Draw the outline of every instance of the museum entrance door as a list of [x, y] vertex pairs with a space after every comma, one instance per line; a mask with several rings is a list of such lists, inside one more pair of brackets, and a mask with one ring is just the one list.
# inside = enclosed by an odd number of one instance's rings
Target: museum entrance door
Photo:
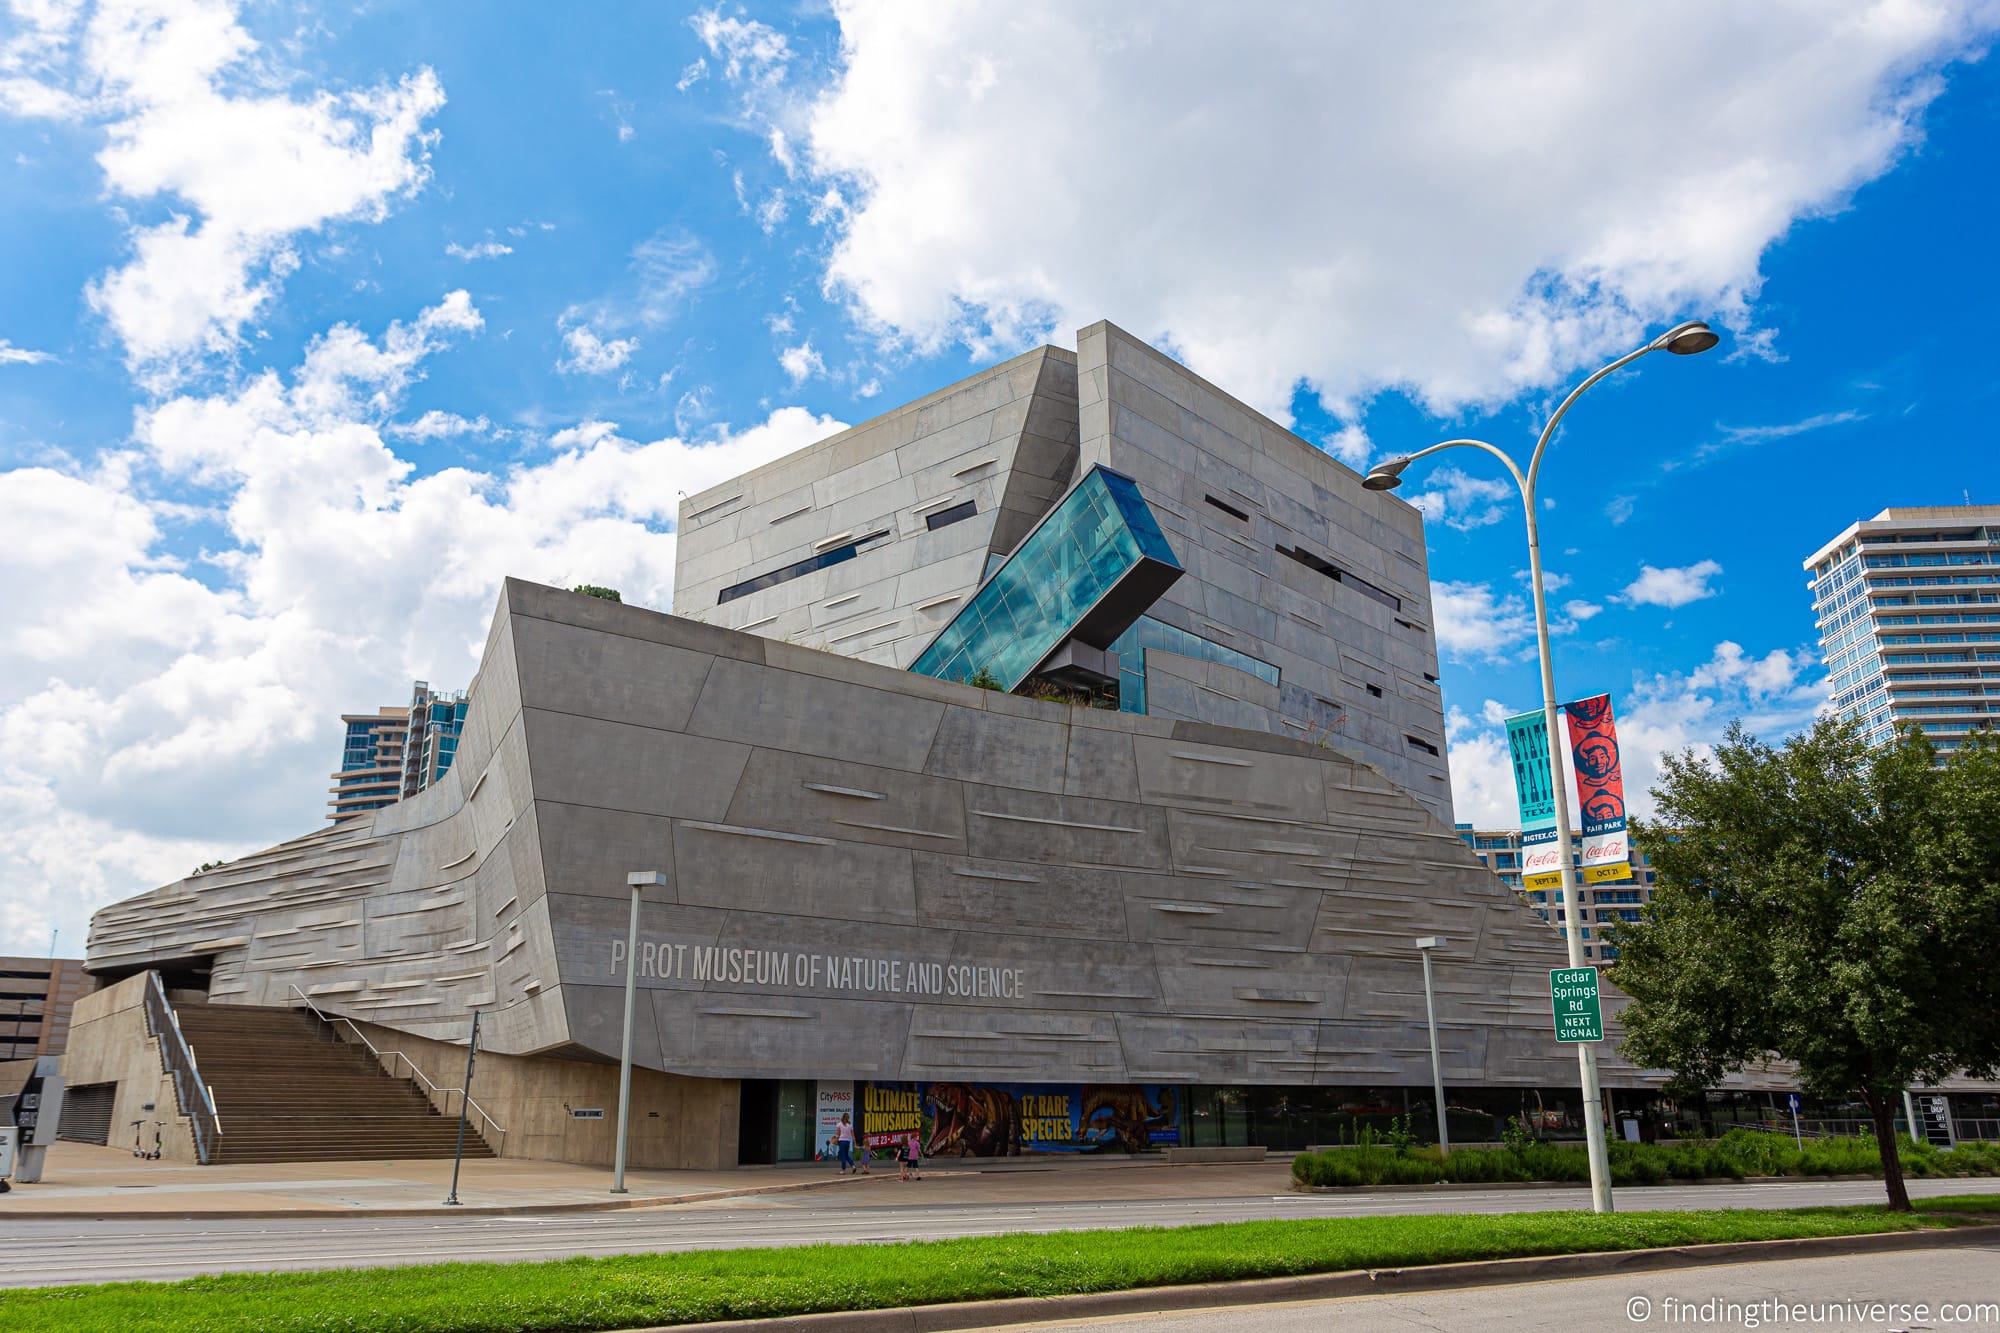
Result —
[[778, 1081], [766, 1079], [742, 1079], [739, 1085], [739, 1139], [738, 1160], [740, 1165], [772, 1165], [777, 1161]]

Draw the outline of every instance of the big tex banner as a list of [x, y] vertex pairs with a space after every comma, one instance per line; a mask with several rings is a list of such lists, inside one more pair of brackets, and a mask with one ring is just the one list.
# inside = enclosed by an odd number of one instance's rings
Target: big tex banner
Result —
[[[1576, 776], [1583, 841], [1581, 861], [1582, 883], [1620, 882], [1631, 877], [1622, 769], [1611, 700], [1607, 693], [1562, 705], [1573, 770]], [[1560, 888], [1562, 878], [1554, 795], [1550, 780], [1550, 741], [1544, 712], [1538, 711], [1508, 717], [1507, 730], [1520, 814], [1523, 887], [1530, 890]]]
[[1557, 888], [1562, 883], [1553, 789], [1551, 785], [1549, 743], [1545, 713], [1538, 711], [1509, 717], [1506, 724], [1520, 819], [1523, 887], [1527, 889]]

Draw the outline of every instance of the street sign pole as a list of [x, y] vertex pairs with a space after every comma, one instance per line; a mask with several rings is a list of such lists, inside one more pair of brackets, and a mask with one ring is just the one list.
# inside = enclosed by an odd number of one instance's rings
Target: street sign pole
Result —
[[1803, 1147], [1799, 1116], [1801, 1101], [1800, 1095], [1795, 1091], [1787, 1094], [1787, 1102], [1793, 1126], [1796, 1144], [1802, 1153]]
[[458, 1185], [469, 1106], [469, 1094], [477, 1048], [480, 1013], [474, 1010], [468, 1044], [468, 1053], [463, 1085], [460, 1090], [461, 1100], [450, 1192], [443, 1204], [449, 1206], [459, 1206]]

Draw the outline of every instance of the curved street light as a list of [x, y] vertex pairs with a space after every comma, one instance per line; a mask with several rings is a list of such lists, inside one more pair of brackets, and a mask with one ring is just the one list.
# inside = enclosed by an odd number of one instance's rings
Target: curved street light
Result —
[[[1536, 505], [1538, 479], [1544, 455], [1559, 422], [1585, 390], [1648, 353], [1662, 350], [1678, 355], [1694, 355], [1715, 347], [1721, 339], [1704, 321], [1690, 321], [1678, 325], [1596, 371], [1569, 392], [1543, 427], [1525, 473], [1506, 452], [1487, 442], [1468, 438], [1446, 440], [1410, 455], [1393, 458], [1373, 467], [1362, 481], [1366, 490], [1389, 491], [1402, 485], [1402, 474], [1415, 461], [1447, 449], [1465, 447], [1480, 449], [1500, 460], [1517, 484], [1524, 504], [1534, 616], [1539, 652], [1550, 771], [1558, 833], [1558, 852], [1569, 966], [1583, 966], [1580, 912], [1572, 859], [1572, 842], [1565, 766], [1559, 732]], [[1594, 1044], [1577, 1042], [1594, 1212], [1612, 1212], [1608, 1154], [1604, 1137], [1603, 1113]]]

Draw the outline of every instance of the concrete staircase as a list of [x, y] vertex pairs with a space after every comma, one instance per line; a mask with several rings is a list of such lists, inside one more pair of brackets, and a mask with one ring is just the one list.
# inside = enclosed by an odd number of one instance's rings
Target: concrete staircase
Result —
[[[213, 1161], [220, 1164], [296, 1161], [373, 1160], [451, 1157], [456, 1140], [457, 1119], [441, 1116], [413, 1080], [390, 1077], [363, 1045], [333, 1040], [325, 1024], [306, 1012], [282, 1008], [180, 1003], [174, 1010], [213, 1096], [223, 1131]], [[465, 1156], [490, 1158], [493, 1154], [477, 1131], [476, 1115], [467, 1125]]]

